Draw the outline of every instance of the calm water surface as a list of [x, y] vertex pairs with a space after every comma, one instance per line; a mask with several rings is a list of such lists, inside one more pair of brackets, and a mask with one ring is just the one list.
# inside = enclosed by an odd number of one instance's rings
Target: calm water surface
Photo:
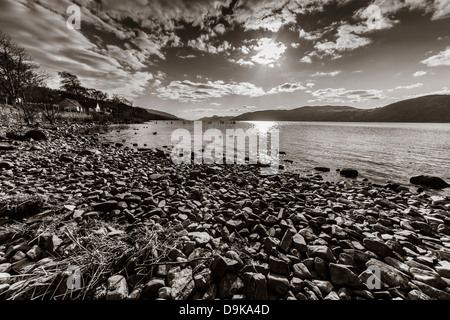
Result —
[[[227, 129], [250, 129], [264, 133], [273, 128], [278, 128], [280, 135], [280, 151], [285, 151], [287, 155], [282, 155], [280, 160], [292, 160], [293, 164], [286, 164], [287, 170], [304, 172], [308, 171], [312, 172], [315, 166], [331, 167], [332, 171], [327, 178], [339, 177], [335, 169], [347, 167], [357, 169], [360, 173], [360, 178], [367, 178], [373, 182], [384, 183], [391, 181], [408, 184], [410, 176], [423, 174], [438, 176], [450, 182], [450, 124], [386, 123], [344, 123], [322, 122], [264, 122], [210, 123], [202, 122], [203, 131], [212, 128], [219, 129], [225, 135]], [[194, 123], [178, 121], [160, 121], [143, 124], [131, 125], [126, 129], [116, 127], [106, 134], [106, 139], [115, 142], [124, 142], [130, 146], [137, 143], [139, 147], [147, 147], [151, 148], [176, 145], [171, 140], [173, 131], [180, 128], [188, 129], [193, 135], [194, 131]], [[446, 190], [444, 195], [450, 195], [450, 191]]]

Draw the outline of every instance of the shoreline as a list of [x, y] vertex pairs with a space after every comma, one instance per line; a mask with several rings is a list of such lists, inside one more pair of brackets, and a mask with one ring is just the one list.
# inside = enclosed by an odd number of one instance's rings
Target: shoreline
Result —
[[[439, 199], [405, 189], [396, 191], [365, 181], [357, 181], [344, 178], [337, 183], [282, 171], [276, 176], [259, 176], [257, 167], [220, 165], [202, 166], [174, 166], [164, 150], [140, 152], [117, 143], [112, 145], [101, 140], [101, 135], [82, 135], [87, 126], [73, 125], [52, 130], [39, 129], [48, 139], [40, 141], [13, 141], [14, 151], [1, 151], [0, 226], [0, 299], [63, 298], [82, 299], [135, 300], [139, 299], [200, 300], [220, 299], [257, 300], [280, 299], [287, 300], [412, 299], [450, 299], [450, 199]], [[367, 288], [369, 266], [377, 266], [381, 272], [379, 289]], [[81, 285], [70, 292], [64, 285], [73, 274], [69, 266], [79, 267]]]

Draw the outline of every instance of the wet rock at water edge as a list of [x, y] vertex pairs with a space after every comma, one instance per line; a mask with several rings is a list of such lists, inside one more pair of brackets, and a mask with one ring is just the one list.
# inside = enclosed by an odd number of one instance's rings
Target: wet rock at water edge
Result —
[[314, 170], [321, 172], [330, 172], [331, 170], [330, 168], [324, 167], [315, 167]]
[[340, 175], [347, 178], [354, 178], [358, 177], [359, 173], [357, 170], [353, 169], [351, 169], [345, 168], [340, 171]]
[[417, 176], [413, 177], [410, 179], [410, 183], [433, 189], [442, 189], [450, 187], [450, 184], [438, 177], [428, 176], [420, 175], [422, 176]]

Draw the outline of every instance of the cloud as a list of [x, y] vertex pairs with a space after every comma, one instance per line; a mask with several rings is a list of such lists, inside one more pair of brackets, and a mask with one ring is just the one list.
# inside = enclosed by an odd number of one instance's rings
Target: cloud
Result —
[[324, 89], [321, 89], [311, 92], [311, 95], [316, 98], [307, 101], [309, 102], [315, 102], [338, 103], [356, 103], [382, 99], [386, 97], [382, 90], [376, 90], [372, 89], [366, 90], [349, 90], [342, 88], [328, 88]]
[[307, 32], [303, 29], [300, 29], [299, 32], [299, 38], [302, 39], [310, 41], [316, 41], [321, 38], [322, 38], [324, 31], [325, 30], [320, 30], [311, 32]]
[[428, 67], [449, 66], [450, 66], [450, 46], [444, 50], [435, 55], [432, 56], [420, 62], [423, 64], [427, 65]]
[[168, 86], [164, 87], [158, 88], [156, 94], [160, 98], [166, 100], [176, 100], [182, 102], [198, 102], [216, 98], [220, 98], [231, 95], [238, 95], [243, 96], [256, 97], [264, 95], [265, 93], [263, 89], [247, 82], [243, 82], [239, 83], [235, 82], [226, 83], [223, 81], [209, 81], [205, 83], [196, 83], [188, 80], [182, 81], [172, 81]]
[[202, 83], [185, 80], [183, 81], [173, 81], [165, 87], [161, 87], [156, 90], [156, 96], [164, 100], [174, 100], [182, 102], [201, 102], [216, 98], [221, 98], [233, 95], [251, 97], [259, 97], [267, 95], [271, 95], [281, 93], [289, 93], [305, 89], [302, 84], [298, 82], [292, 83], [286, 83], [270, 89], [271, 90], [266, 91], [262, 88], [248, 82], [231, 82], [227, 83], [221, 80], [215, 81], [209, 81]]
[[428, 74], [428, 72], [426, 71], [418, 71], [414, 73], [413, 76], [416, 77], [420, 77]]
[[53, 77], [49, 82], [52, 86], [57, 86], [59, 82], [58, 71], [66, 70], [77, 75], [84, 86], [98, 89], [112, 94], [117, 93], [121, 94], [125, 97], [131, 99], [145, 92], [149, 83], [153, 78], [153, 74], [142, 69], [147, 55], [132, 49], [122, 48], [115, 46], [107, 46], [103, 49], [93, 43], [80, 32], [73, 30], [68, 30], [66, 26], [66, 19], [54, 12], [38, 4], [31, 4], [25, 1], [15, 1], [1, 3], [0, 17], [3, 31], [11, 35], [14, 40], [21, 44], [40, 65]]
[[296, 49], [301, 46], [299, 45], [301, 44], [293, 42], [292, 44], [291, 42], [291, 47], [295, 49]]
[[228, 53], [229, 50], [233, 49], [232, 45], [227, 41], [226, 40], [221, 43], [221, 44], [216, 46], [212, 44], [211, 38], [209, 34], [204, 34], [199, 37], [198, 38], [189, 40], [187, 44], [190, 47], [196, 50], [206, 52], [213, 54], [224, 53], [222, 52]]
[[314, 46], [317, 52], [311, 53], [319, 56], [328, 55], [332, 57], [333, 59], [337, 59], [342, 57], [341, 53], [347, 51], [352, 51], [357, 49], [361, 47], [364, 47], [372, 43], [372, 39], [361, 35], [367, 32], [367, 27], [363, 25], [353, 25], [345, 24], [337, 27], [337, 33], [335, 36], [335, 40], [324, 40], [317, 42]]
[[229, 59], [230, 62], [235, 63], [241, 66], [246, 67], [252, 67], [256, 65], [253, 62], [249, 61], [247, 61], [241, 58], [241, 59], [238, 60], [234, 59]]
[[420, 10], [426, 13], [432, 13], [432, 20], [435, 20], [447, 18], [450, 16], [450, 2], [447, 0], [407, 0], [403, 1], [393, 0], [375, 0], [371, 4], [378, 5], [384, 18], [390, 14], [395, 13], [403, 9], [416, 10]]
[[280, 65], [279, 61], [282, 57], [287, 49], [287, 46], [281, 42], [276, 42], [269, 38], [259, 38], [261, 39], [249, 40], [245, 41], [246, 44], [243, 45], [237, 50], [245, 55], [245, 57], [237, 58], [232, 58], [228, 61], [247, 67], [251, 67], [256, 64], [265, 65], [271, 68], [273, 68]]
[[436, 20], [439, 19], [449, 18], [450, 16], [450, 2], [447, 0], [438, 0], [436, 1], [435, 2], [435, 11], [433, 15], [432, 19]]
[[390, 89], [387, 91], [391, 92], [395, 90], [409, 90], [418, 88], [423, 87], [423, 83], [418, 83], [414, 84], [405, 86], [398, 86], [393, 89]]
[[295, 92], [301, 90], [305, 90], [306, 88], [299, 82], [295, 82], [297, 83], [286, 83], [273, 88], [266, 93], [269, 94], [286, 93], [290, 93]]
[[195, 55], [189, 54], [191, 55], [179, 55], [178, 58], [185, 59], [192, 59], [198, 57]]
[[242, 25], [245, 30], [266, 30], [274, 32], [277, 32], [286, 25], [291, 24], [296, 22], [296, 15], [286, 7], [286, 1], [262, 0], [249, 0], [247, 1], [238, 1], [238, 2], [234, 9], [234, 14], [228, 18], [230, 23]]
[[312, 60], [310, 56], [308, 55], [304, 56], [301, 60], [300, 58], [300, 62], [310, 64], [312, 63]]
[[311, 76], [314, 77], [323, 77], [327, 76], [334, 77], [340, 74], [341, 73], [343, 72], [339, 70], [335, 71], [329, 72], [317, 72]]

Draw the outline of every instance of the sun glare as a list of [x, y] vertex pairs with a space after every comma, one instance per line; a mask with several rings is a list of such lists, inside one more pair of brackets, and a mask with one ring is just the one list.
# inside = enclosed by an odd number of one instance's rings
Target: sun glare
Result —
[[247, 122], [249, 123], [253, 126], [252, 129], [256, 131], [259, 134], [267, 134], [271, 129], [276, 127], [277, 126], [277, 122], [273, 121], [251, 121]]
[[269, 66], [270, 67], [274, 67], [283, 54], [287, 48], [283, 43], [275, 43], [272, 39], [268, 38], [263, 38], [258, 40], [258, 45], [254, 48], [257, 52], [256, 56], [251, 57], [253, 62]]

